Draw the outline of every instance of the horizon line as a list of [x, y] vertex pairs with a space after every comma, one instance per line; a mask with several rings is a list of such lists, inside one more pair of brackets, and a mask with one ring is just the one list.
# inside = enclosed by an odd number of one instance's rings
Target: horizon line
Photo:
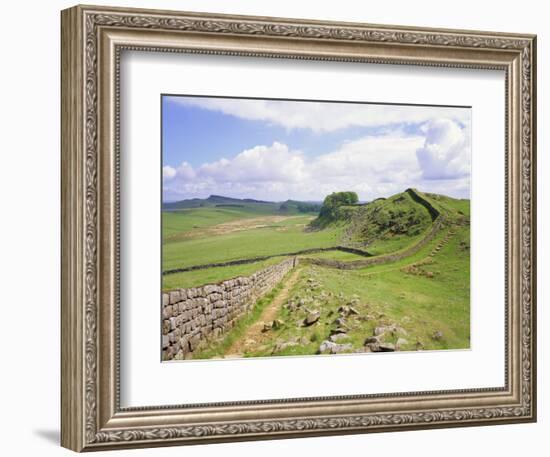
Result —
[[[289, 201], [293, 201], [307, 203], [323, 203], [325, 197], [319, 200], [306, 200], [291, 198], [284, 200], [268, 200], [250, 197], [233, 197], [225, 195], [215, 194], [211, 194], [206, 197], [191, 197], [175, 200], [166, 201], [162, 199], [160, 203], [165, 204], [178, 203], [193, 200], [206, 200], [211, 197], [218, 197], [242, 201], [251, 200], [260, 203], [283, 203]], [[359, 203], [368, 203], [381, 198], [389, 198], [395, 195], [406, 192], [409, 190], [414, 190], [426, 194], [431, 194], [438, 195], [459, 200], [472, 200], [469, 198], [461, 198], [434, 192], [427, 192], [410, 187], [409, 187], [404, 190], [387, 196], [377, 197], [371, 200], [359, 200]], [[346, 191], [336, 191], [332, 193], [341, 192], [348, 192]]]

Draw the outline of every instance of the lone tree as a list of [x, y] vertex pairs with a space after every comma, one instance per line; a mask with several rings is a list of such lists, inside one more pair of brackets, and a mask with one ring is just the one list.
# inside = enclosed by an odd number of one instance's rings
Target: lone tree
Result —
[[344, 192], [335, 192], [329, 195], [325, 198], [319, 214], [319, 221], [322, 223], [327, 223], [336, 219], [337, 217], [338, 209], [342, 206], [349, 206], [358, 203], [358, 197], [356, 193], [351, 191], [346, 191]]

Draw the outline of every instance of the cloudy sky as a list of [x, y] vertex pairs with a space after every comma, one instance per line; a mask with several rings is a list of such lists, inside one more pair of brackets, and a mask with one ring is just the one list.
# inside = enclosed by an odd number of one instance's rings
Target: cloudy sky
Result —
[[388, 196], [411, 187], [461, 198], [470, 198], [471, 112], [469, 108], [430, 107], [353, 103], [340, 103], [164, 96], [162, 100], [163, 170], [163, 202], [197, 197], [205, 198], [212, 194], [275, 201], [291, 199], [319, 201], [333, 191], [354, 190], [363, 202], [382, 196]]

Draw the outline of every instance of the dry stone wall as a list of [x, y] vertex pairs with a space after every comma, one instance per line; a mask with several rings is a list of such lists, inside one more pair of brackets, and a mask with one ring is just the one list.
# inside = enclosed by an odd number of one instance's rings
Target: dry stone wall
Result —
[[360, 260], [352, 261], [341, 261], [332, 259], [316, 258], [302, 258], [301, 261], [305, 263], [345, 270], [360, 269], [368, 266], [384, 264], [397, 261], [410, 256], [416, 253], [431, 241], [441, 229], [444, 225], [446, 221], [442, 215], [440, 215], [424, 238], [414, 245], [402, 251], [383, 255], [375, 256]]
[[207, 342], [218, 337], [234, 326], [237, 320], [253, 308], [256, 301], [270, 291], [278, 284], [285, 274], [297, 265], [298, 258], [291, 258], [274, 265], [269, 266], [249, 276], [227, 280], [217, 284], [210, 284], [199, 287], [173, 290], [162, 294], [162, 354], [163, 360], [190, 358], [191, 354]]

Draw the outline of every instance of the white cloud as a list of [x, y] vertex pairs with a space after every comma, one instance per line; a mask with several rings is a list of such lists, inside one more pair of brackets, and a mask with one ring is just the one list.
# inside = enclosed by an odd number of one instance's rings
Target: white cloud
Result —
[[450, 119], [438, 119], [427, 123], [423, 128], [425, 135], [425, 141], [423, 146], [416, 151], [417, 159], [422, 170], [422, 174], [425, 179], [450, 179], [463, 177], [469, 175], [470, 171], [470, 141], [469, 128], [462, 128]]
[[316, 132], [330, 132], [349, 127], [376, 127], [408, 123], [418, 124], [443, 117], [451, 118], [462, 123], [469, 121], [470, 109], [400, 105], [382, 105], [358, 103], [293, 102], [274, 100], [185, 97], [174, 97], [173, 100], [180, 104], [188, 106], [196, 106], [201, 108], [220, 112], [248, 120], [264, 121], [290, 129], [310, 129]]
[[203, 164], [198, 170], [198, 176], [210, 178], [218, 182], [291, 182], [302, 179], [304, 175], [304, 160], [300, 152], [291, 152], [287, 145], [275, 142], [270, 146], [260, 145], [243, 151], [230, 160], [223, 158], [215, 162]]
[[162, 173], [163, 182], [166, 183], [176, 179], [177, 178], [185, 180], [192, 180], [196, 175], [195, 171], [191, 165], [188, 162], [184, 161], [176, 168], [169, 165], [163, 166]]
[[169, 181], [175, 177], [177, 173], [176, 169], [170, 166], [164, 166], [162, 171], [163, 181]]
[[427, 122], [419, 135], [406, 135], [398, 130], [377, 136], [370, 136], [344, 143], [336, 150], [326, 154], [310, 157], [279, 142], [275, 142], [271, 145], [259, 145], [241, 152], [235, 156], [204, 164], [194, 169], [186, 161], [176, 168], [165, 167], [164, 200], [173, 200], [219, 194], [234, 197], [281, 201], [288, 199], [321, 200], [328, 194], [335, 191], [348, 190], [356, 191], [362, 201], [401, 192], [409, 187], [460, 197], [469, 197], [469, 131], [453, 121], [445, 119]]

